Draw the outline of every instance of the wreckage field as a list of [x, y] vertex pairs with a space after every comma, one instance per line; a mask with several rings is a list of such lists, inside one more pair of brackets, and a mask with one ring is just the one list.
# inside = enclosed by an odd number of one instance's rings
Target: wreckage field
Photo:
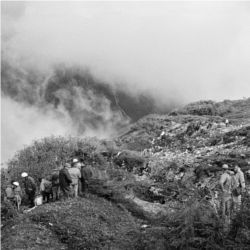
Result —
[[[21, 184], [20, 176], [23, 171], [28, 172], [38, 182], [38, 177], [50, 174], [57, 164], [64, 162], [74, 157], [83, 158], [86, 165], [91, 165], [93, 176], [89, 183], [89, 192], [87, 196], [63, 201], [53, 202], [39, 206], [28, 212], [24, 197], [20, 212], [3, 200], [1, 209], [2, 223], [2, 249], [169, 249], [249, 249], [250, 243], [250, 106], [250, 99], [236, 101], [225, 101], [220, 103], [202, 102], [191, 104], [179, 110], [173, 111], [167, 115], [148, 115], [126, 128], [122, 134], [113, 140], [100, 140], [96, 138], [50, 137], [39, 140], [16, 153], [15, 157], [8, 163], [8, 170], [2, 170], [1, 194], [3, 199], [7, 181], [18, 180]], [[231, 169], [237, 163], [244, 173], [246, 182], [246, 191], [242, 196], [242, 208], [226, 222], [221, 216], [219, 179], [222, 173], [222, 164], [228, 164]]]

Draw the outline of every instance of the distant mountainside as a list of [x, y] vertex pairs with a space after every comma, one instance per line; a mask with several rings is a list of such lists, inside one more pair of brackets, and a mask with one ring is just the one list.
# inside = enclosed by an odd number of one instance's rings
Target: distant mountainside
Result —
[[[25, 210], [21, 217], [16, 216], [8, 203], [4, 202], [1, 209], [2, 215], [3, 246], [10, 246], [15, 249], [23, 245], [38, 249], [56, 244], [54, 249], [158, 249], [248, 249], [250, 242], [250, 209], [250, 140], [249, 99], [236, 101], [226, 101], [218, 103], [207, 101], [194, 103], [164, 115], [155, 114], [147, 115], [128, 127], [127, 131], [113, 141], [101, 140], [96, 138], [52, 137], [38, 141], [18, 152], [8, 165], [8, 171], [2, 172], [1, 193], [3, 197], [8, 178], [21, 181], [21, 172], [26, 171], [37, 180], [41, 176], [47, 176], [59, 164], [76, 157], [83, 158], [86, 165], [91, 165], [92, 176], [88, 183], [88, 190], [91, 194], [82, 198], [46, 204], [31, 211]], [[240, 212], [232, 211], [233, 216], [224, 220], [221, 214], [221, 189], [219, 183], [223, 164], [228, 164], [231, 171], [237, 163], [245, 174], [246, 188], [242, 196], [242, 204]], [[17, 238], [13, 242], [13, 235]]]
[[[1, 87], [2, 95], [10, 98], [15, 101], [31, 107], [35, 107], [42, 112], [47, 110], [69, 116], [74, 124], [75, 123], [80, 136], [87, 128], [95, 129], [99, 127], [111, 127], [112, 131], [119, 130], [130, 122], [134, 122], [146, 115], [152, 113], [158, 113], [159, 109], [154, 100], [148, 93], [134, 93], [126, 89], [126, 86], [106, 82], [93, 76], [89, 70], [76, 67], [67, 67], [63, 65], [57, 65], [51, 71], [46, 73], [37, 69], [18, 65], [2, 60], [1, 77], [2, 82]], [[166, 113], [171, 110], [165, 110]]]
[[182, 127], [184, 133], [188, 125], [195, 122], [208, 125], [210, 123], [224, 123], [227, 118], [232, 126], [236, 126], [250, 124], [250, 98], [246, 99], [233, 101], [227, 100], [222, 102], [204, 101], [195, 102], [178, 109], [172, 111], [168, 114], [163, 115], [155, 114], [148, 115], [142, 118], [137, 122], [129, 126], [129, 128], [120, 135], [119, 140], [133, 150], [143, 150], [144, 148], [151, 147], [151, 143], [152, 139], [158, 137], [163, 130], [172, 132], [172, 128], [177, 124]]
[[250, 98], [246, 98], [248, 99], [236, 100], [225, 100], [221, 102], [207, 101], [202, 101], [191, 103], [185, 106], [170, 113], [170, 115], [180, 114], [201, 115], [207, 115], [218, 116], [226, 118], [231, 120], [234, 122], [241, 122], [245, 123], [250, 121]]

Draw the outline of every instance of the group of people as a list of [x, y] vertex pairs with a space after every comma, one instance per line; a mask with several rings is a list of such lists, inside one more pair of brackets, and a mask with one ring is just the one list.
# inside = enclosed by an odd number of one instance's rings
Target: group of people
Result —
[[[67, 162], [59, 169], [54, 169], [50, 175], [39, 179], [40, 186], [38, 190], [35, 180], [24, 171], [21, 175], [23, 182], [23, 188], [26, 194], [30, 207], [35, 206], [35, 196], [39, 193], [43, 196], [43, 202], [59, 200], [61, 198], [65, 200], [71, 197], [85, 196], [87, 190], [88, 184], [92, 177], [92, 170], [91, 166], [85, 166], [83, 159], [74, 158], [71, 162]], [[242, 194], [246, 190], [244, 173], [242, 172], [240, 167], [236, 164], [232, 171], [226, 163], [222, 165], [223, 172], [219, 181], [222, 192], [221, 200], [222, 216], [231, 216], [232, 211], [239, 211], [241, 206]], [[10, 185], [6, 187], [6, 198], [16, 204], [19, 210], [23, 193], [18, 181], [12, 181]]]
[[[17, 206], [18, 211], [19, 210], [21, 203], [23, 195], [24, 194], [18, 181], [11, 181], [11, 184], [6, 186], [5, 192], [6, 196], [5, 199], [10, 202]], [[23, 187], [26, 194], [30, 203], [30, 207], [33, 207], [34, 205], [34, 201], [36, 193], [36, 184], [33, 178], [26, 173], [25, 172], [21, 174], [21, 176], [23, 179]]]
[[[24, 172], [21, 174], [23, 186], [27, 199], [31, 208], [35, 206], [35, 197], [39, 192], [43, 198], [43, 202], [48, 202], [52, 200], [54, 201], [58, 200], [62, 197], [63, 200], [67, 199], [71, 197], [76, 197], [85, 195], [87, 190], [88, 184], [92, 176], [92, 170], [90, 165], [86, 166], [82, 158], [81, 160], [74, 158], [71, 162], [67, 162], [59, 169], [54, 169], [53, 172], [45, 177], [38, 179], [40, 184], [38, 189], [34, 179], [28, 173]], [[7, 186], [6, 191], [6, 198], [17, 205], [18, 210], [21, 203], [23, 193], [21, 188], [19, 182], [13, 180], [10, 185]]]
[[240, 167], [236, 164], [234, 167], [233, 171], [228, 168], [230, 167], [226, 164], [222, 164], [224, 165], [222, 167], [224, 172], [223, 173], [220, 178], [220, 185], [222, 192], [221, 202], [222, 212], [222, 218], [226, 216], [231, 217], [233, 211], [235, 212], [240, 210], [241, 207], [242, 195], [246, 190], [244, 173], [241, 171]]
[[92, 170], [90, 166], [86, 166], [84, 165], [83, 161], [79, 161], [77, 158], [73, 159], [73, 160], [71, 164], [69, 163], [65, 163], [64, 167], [60, 170], [58, 177], [59, 182], [59, 186], [64, 199], [66, 199], [70, 197], [70, 196], [77, 197], [80, 195], [84, 195], [86, 193], [87, 189], [88, 183], [92, 176]]

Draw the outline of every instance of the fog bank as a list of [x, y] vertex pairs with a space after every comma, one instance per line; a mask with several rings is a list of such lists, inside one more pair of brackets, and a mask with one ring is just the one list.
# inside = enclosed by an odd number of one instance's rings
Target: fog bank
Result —
[[[119, 127], [128, 124], [131, 118], [125, 112], [135, 104], [136, 118], [145, 114], [144, 106], [151, 112], [203, 99], [221, 100], [249, 97], [250, 89], [250, 46], [250, 2], [245, 2], [1, 2], [2, 10], [2, 159], [6, 160], [19, 148], [34, 139], [53, 134], [93, 135], [107, 137], [114, 135]], [[89, 69], [93, 76], [100, 79], [95, 87], [89, 87], [82, 74], [71, 74], [70, 77], [54, 79], [55, 71], [59, 64], [69, 68]], [[7, 71], [4, 65], [10, 65]], [[146, 93], [146, 99], [140, 97]], [[63, 78], [65, 83], [59, 85]]]

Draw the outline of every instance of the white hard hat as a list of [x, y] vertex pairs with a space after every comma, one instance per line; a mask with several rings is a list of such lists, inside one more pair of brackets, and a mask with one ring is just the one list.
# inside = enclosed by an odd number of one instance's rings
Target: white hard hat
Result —
[[74, 158], [73, 161], [73, 163], [76, 163], [80, 161], [76, 158]]
[[223, 164], [222, 168], [224, 169], [228, 169], [229, 168], [227, 164]]
[[19, 183], [17, 182], [13, 182], [13, 185], [18, 186], [19, 186]]
[[24, 171], [21, 175], [22, 178], [23, 176], [23, 178], [28, 176], [29, 175], [25, 172]]

